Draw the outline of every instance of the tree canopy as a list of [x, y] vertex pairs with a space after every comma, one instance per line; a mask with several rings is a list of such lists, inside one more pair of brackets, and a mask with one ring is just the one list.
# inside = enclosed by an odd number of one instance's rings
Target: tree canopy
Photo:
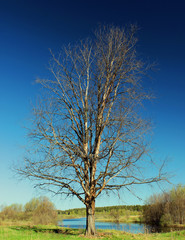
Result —
[[133, 185], [157, 182], [165, 178], [160, 170], [156, 176], [145, 176], [142, 169], [147, 161], [148, 146], [147, 135], [150, 125], [142, 116], [139, 111], [144, 101], [151, 98], [151, 94], [145, 91], [142, 85], [142, 79], [146, 70], [146, 65], [137, 57], [136, 50], [136, 27], [132, 25], [127, 29], [116, 27], [100, 27], [95, 33], [94, 38], [81, 41], [75, 45], [64, 47], [58, 55], [52, 53], [52, 59], [50, 63], [50, 70], [53, 76], [51, 79], [38, 79], [37, 82], [43, 85], [44, 93], [33, 112], [33, 125], [30, 130], [29, 137], [33, 143], [29, 150], [31, 154], [26, 157], [24, 165], [18, 169], [19, 173], [26, 177], [37, 181], [36, 186], [49, 190], [57, 194], [63, 194], [75, 196], [86, 205], [87, 213], [87, 234], [95, 234], [94, 214], [95, 208], [95, 199], [102, 193], [129, 187]]

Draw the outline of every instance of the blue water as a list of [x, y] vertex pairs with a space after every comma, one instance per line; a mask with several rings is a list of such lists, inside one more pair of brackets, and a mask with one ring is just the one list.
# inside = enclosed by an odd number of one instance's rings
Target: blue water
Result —
[[[151, 231], [149, 226], [144, 225], [146, 224], [130, 223], [132, 224], [120, 223], [120, 224], [109, 222], [97, 222], [95, 223], [96, 229], [109, 229], [120, 230], [132, 233], [145, 233], [146, 231], [150, 232]], [[63, 227], [74, 228], [78, 228], [85, 229], [86, 225], [86, 218], [80, 218], [78, 219], [63, 219], [63, 220], [58, 222], [58, 225]]]

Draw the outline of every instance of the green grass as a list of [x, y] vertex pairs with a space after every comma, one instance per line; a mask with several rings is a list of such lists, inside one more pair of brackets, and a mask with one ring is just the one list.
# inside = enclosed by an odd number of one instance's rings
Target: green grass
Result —
[[73, 229], [63, 228], [52, 226], [35, 226], [31, 227], [27, 226], [0, 226], [0, 239], [3, 240], [64, 240], [70, 240], [75, 239], [73, 240], [89, 239], [112, 240], [184, 240], [185, 238], [185, 231], [156, 234], [132, 234], [114, 230], [100, 230], [98, 231], [98, 235], [97, 237], [89, 238], [84, 236], [84, 230]]
[[52, 240], [67, 239], [65, 240], [72, 239], [81, 239], [81, 234], [84, 234], [78, 230], [72, 229], [62, 229], [57, 227], [33, 226], [35, 227], [21, 226], [23, 227], [17, 226], [19, 227], [13, 226], [9, 226], [11, 227], [0, 227], [0, 239], [3, 240]]

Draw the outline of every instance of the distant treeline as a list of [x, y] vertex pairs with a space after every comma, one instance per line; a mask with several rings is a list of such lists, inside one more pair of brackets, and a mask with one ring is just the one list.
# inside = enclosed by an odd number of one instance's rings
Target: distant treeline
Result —
[[[121, 211], [124, 210], [136, 211], [140, 212], [143, 211], [144, 206], [142, 205], [121, 205], [117, 206], [112, 206], [100, 207], [96, 207], [96, 213], [111, 212], [113, 210]], [[58, 212], [58, 214], [73, 215], [73, 214], [78, 215], [85, 215], [86, 209], [84, 208], [74, 208], [76, 209], [63, 210], [65, 211], [61, 210], [57, 210]]]

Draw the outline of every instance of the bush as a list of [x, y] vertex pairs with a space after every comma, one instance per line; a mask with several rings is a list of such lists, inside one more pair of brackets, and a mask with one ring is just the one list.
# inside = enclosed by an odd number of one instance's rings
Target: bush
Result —
[[151, 196], [148, 202], [143, 211], [143, 217], [146, 223], [149, 223], [153, 225], [157, 225], [168, 226], [174, 224], [185, 224], [185, 186], [179, 185], [178, 186], [174, 188], [170, 191], [167, 193], [160, 194]]
[[33, 215], [33, 220], [34, 224], [40, 224], [44, 225], [51, 224], [56, 224], [57, 218], [57, 213], [55, 208], [52, 202], [50, 202], [48, 198], [44, 197], [42, 198], [41, 198], [39, 203], [36, 209], [34, 210]]
[[113, 218], [116, 223], [119, 223], [120, 221], [120, 214], [119, 210], [115, 209], [117, 210], [111, 210], [110, 214], [111, 218]]
[[27, 203], [25, 204], [24, 208], [25, 212], [32, 212], [37, 208], [40, 203], [40, 199], [38, 198], [34, 198], [32, 199]]
[[34, 198], [29, 202], [25, 204], [24, 209], [22, 205], [18, 204], [13, 204], [9, 206], [2, 207], [2, 211], [0, 213], [0, 222], [2, 222], [8, 220], [15, 222], [16, 221], [23, 220], [28, 221], [33, 221], [34, 224], [45, 224], [43, 225], [51, 224], [55, 224], [57, 220], [57, 212], [52, 202], [50, 202], [48, 198], [44, 197], [39, 197], [41, 198]]
[[160, 220], [160, 225], [163, 227], [169, 226], [173, 224], [173, 221], [170, 213], [167, 213], [163, 215], [162, 216]]
[[22, 205], [18, 204], [11, 204], [13, 205], [3, 207], [1, 212], [0, 215], [1, 219], [4, 220], [8, 219], [9, 220], [15, 220], [19, 218], [20, 218], [21, 215], [23, 211], [23, 209]]

